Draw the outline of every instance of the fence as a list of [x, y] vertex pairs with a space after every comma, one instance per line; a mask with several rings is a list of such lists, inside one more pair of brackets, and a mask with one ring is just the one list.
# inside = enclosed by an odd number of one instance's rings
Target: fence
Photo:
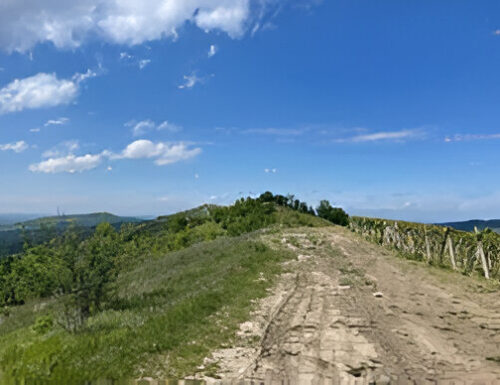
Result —
[[485, 278], [500, 278], [500, 235], [488, 229], [474, 233], [455, 230], [447, 227], [400, 221], [396, 221], [363, 217], [352, 217], [350, 221], [350, 229], [375, 243], [393, 248], [412, 258], [426, 261], [431, 264], [448, 266], [469, 275], [478, 270]]

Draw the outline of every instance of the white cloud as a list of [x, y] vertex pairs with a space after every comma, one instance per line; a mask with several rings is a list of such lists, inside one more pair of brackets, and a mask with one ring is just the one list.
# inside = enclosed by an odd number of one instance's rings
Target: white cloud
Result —
[[[140, 159], [154, 159], [155, 164], [160, 166], [167, 165], [190, 159], [195, 157], [201, 153], [202, 149], [198, 147], [192, 147], [191, 143], [181, 142], [176, 142], [172, 143], [164, 142], [152, 142], [148, 140], [138, 140], [131, 143], [120, 153], [116, 154], [108, 150], [105, 150], [97, 154], [87, 154], [79, 156], [72, 153], [79, 148], [78, 141], [68, 141], [60, 144], [54, 148], [43, 153], [43, 157], [47, 159], [29, 166], [29, 170], [33, 172], [48, 173], [59, 173], [63, 172], [72, 173], [87, 171], [95, 168], [101, 164], [103, 160]], [[112, 171], [112, 166], [107, 166], [106, 171]]]
[[67, 157], [67, 155], [71, 155], [80, 148], [79, 142], [76, 140], [65, 141], [60, 143], [56, 146], [44, 152], [42, 155], [43, 158]]
[[277, 173], [277, 169], [276, 168], [272, 168], [272, 169], [267, 168], [263, 170], [265, 171], [263, 172], [268, 173]]
[[130, 121], [126, 123], [125, 122], [125, 126], [132, 127], [132, 132], [134, 136], [137, 136], [142, 135], [146, 132], [155, 129], [156, 125], [152, 120], [148, 119], [146, 120], [140, 121], [138, 122], [134, 121]]
[[37, 133], [40, 132], [40, 128], [33, 128], [29, 130], [29, 131], [33, 133]]
[[158, 124], [150, 119], [146, 119], [138, 122], [133, 120], [126, 123], [125, 126], [132, 127], [132, 132], [134, 136], [139, 136], [153, 130], [162, 131], [168, 131], [172, 133], [181, 131], [182, 127], [173, 123], [167, 122], [169, 121], [164, 121]]
[[126, 52], [121, 52], [119, 56], [120, 60], [129, 60], [133, 58], [133, 56]]
[[307, 128], [297, 128], [299, 129], [291, 128], [275, 128], [272, 127], [268, 128], [259, 128], [247, 129], [242, 131], [243, 134], [255, 134], [262, 135], [283, 136], [299, 136], [305, 133], [310, 130]]
[[39, 163], [30, 165], [29, 170], [33, 172], [48, 173], [59, 173], [63, 172], [72, 173], [87, 171], [96, 168], [101, 163], [103, 156], [102, 154], [88, 154], [81, 156], [76, 156], [70, 153], [69, 155], [62, 157], [48, 159]]
[[162, 123], [157, 126], [157, 130], [161, 131], [164, 130], [174, 133], [174, 132], [178, 132], [182, 130], [182, 127], [173, 123], [167, 121], [163, 121]]
[[73, 48], [80, 45], [91, 36], [112, 43], [133, 45], [164, 38], [176, 38], [178, 29], [188, 21], [206, 31], [221, 31], [233, 38], [241, 37], [250, 25], [253, 18], [260, 17], [262, 11], [271, 0], [131, 0], [124, 1], [116, 0], [43, 0], [27, 0], [23, 1], [5, 0], [0, 3], [0, 49], [25, 52], [42, 42], [52, 42], [57, 48]]
[[21, 79], [16, 79], [7, 85], [0, 89], [0, 114], [18, 112], [27, 109], [47, 108], [70, 103], [75, 99], [78, 94], [80, 83], [89, 78], [96, 76], [96, 73], [89, 70], [83, 74], [76, 74], [70, 79], [58, 79], [55, 73], [39, 73], [33, 76]]
[[46, 127], [52, 125], [63, 125], [69, 122], [69, 118], [63, 117], [56, 119], [51, 119], [47, 121], [44, 125]]
[[151, 61], [150, 59], [143, 59], [141, 60], [140, 60], [138, 64], [140, 69], [142, 70], [143, 69], [152, 62]]
[[423, 135], [422, 131], [418, 130], [402, 130], [398, 131], [393, 131], [379, 132], [368, 134], [363, 134], [354, 136], [349, 138], [342, 139], [336, 140], [339, 142], [352, 142], [356, 143], [365, 142], [390, 141], [403, 141], [408, 139], [421, 137]]
[[209, 58], [214, 56], [217, 52], [218, 50], [216, 46], [215, 45], [211, 45], [209, 49], [208, 56]]
[[181, 89], [188, 89], [193, 87], [197, 84], [203, 81], [203, 79], [198, 77], [195, 73], [190, 74], [192, 75], [185, 75], [183, 76], [184, 80], [184, 84], [179, 85], [178, 88]]
[[499, 36], [500, 34], [500, 29], [495, 30], [493, 31], [493, 35]]
[[18, 141], [16, 142], [4, 144], [0, 144], [0, 151], [5, 151], [10, 150], [19, 153], [24, 151], [29, 147], [27, 143], [23, 141]]
[[157, 165], [167, 165], [192, 158], [198, 155], [202, 152], [201, 148], [190, 148], [189, 144], [183, 142], [173, 143], [159, 142], [155, 143], [148, 140], [138, 140], [131, 143], [125, 148], [121, 154], [113, 157], [120, 159], [149, 159], [154, 158]]
[[494, 134], [467, 134], [463, 135], [461, 134], [457, 134], [451, 137], [447, 137], [443, 140], [446, 142], [459, 142], [463, 141], [484, 140], [496, 140], [500, 139], [500, 133], [496, 133]]

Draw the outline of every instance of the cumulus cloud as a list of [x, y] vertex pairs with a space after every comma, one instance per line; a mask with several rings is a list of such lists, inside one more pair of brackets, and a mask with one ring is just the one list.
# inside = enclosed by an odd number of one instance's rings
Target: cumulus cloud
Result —
[[134, 136], [139, 136], [151, 131], [155, 130], [160, 131], [178, 132], [182, 130], [182, 127], [173, 123], [166, 121], [164, 121], [158, 124], [150, 119], [145, 119], [147, 120], [137, 121], [133, 120], [126, 123], [125, 122], [125, 126], [132, 128], [132, 132]]
[[46, 173], [59, 173], [64, 172], [71, 173], [82, 172], [96, 168], [102, 161], [103, 155], [101, 154], [88, 154], [80, 156], [77, 156], [71, 154], [61, 157], [48, 159], [39, 163], [30, 165], [29, 170], [33, 172]]
[[24, 151], [29, 147], [27, 143], [23, 141], [18, 141], [16, 142], [4, 144], [0, 144], [0, 151], [6, 151], [10, 150], [16, 153], [19, 153]]
[[175, 143], [159, 142], [155, 143], [148, 140], [138, 140], [129, 144], [119, 155], [115, 155], [114, 158], [123, 159], [155, 159], [155, 164], [160, 165], [167, 165], [192, 158], [198, 155], [202, 152], [201, 148], [191, 148], [188, 143], [181, 142]]
[[[192, 144], [184, 142], [154, 142], [147, 140], [137, 140], [126, 146], [124, 150], [117, 154], [109, 150], [105, 150], [100, 153], [95, 154], [75, 155], [73, 152], [79, 148], [77, 141], [62, 142], [57, 149], [57, 147], [44, 153], [43, 157], [47, 159], [29, 166], [29, 170], [33, 172], [48, 173], [62, 173], [60, 172], [75, 173], [91, 170], [97, 167], [105, 160], [119, 160], [128, 159], [132, 160], [143, 159], [153, 159], [155, 164], [159, 166], [168, 165], [193, 158], [202, 153], [202, 149], [198, 147], [193, 147]], [[107, 166], [106, 171], [112, 171], [111, 166]]]
[[0, 89], [0, 114], [18, 112], [27, 109], [47, 108], [70, 103], [77, 97], [81, 83], [90, 78], [96, 76], [96, 73], [89, 70], [85, 74], [78, 73], [69, 79], [60, 79], [53, 73], [39, 73], [33, 76], [21, 79], [16, 79], [7, 85]]
[[188, 21], [207, 32], [214, 31], [221, 31], [233, 38], [240, 38], [250, 25], [253, 18], [260, 16], [271, 0], [134, 0], [123, 1], [117, 0], [56, 0], [44, 1], [36, 0], [14, 1], [0, 1], [0, 48], [9, 51], [27, 52], [38, 43], [50, 42], [59, 48], [72, 48], [80, 46], [90, 35], [111, 43], [134, 45], [167, 37], [176, 38], [178, 29]]

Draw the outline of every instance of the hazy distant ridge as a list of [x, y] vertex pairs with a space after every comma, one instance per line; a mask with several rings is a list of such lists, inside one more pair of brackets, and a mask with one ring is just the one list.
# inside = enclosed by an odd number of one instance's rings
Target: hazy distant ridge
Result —
[[440, 225], [454, 228], [458, 230], [467, 231], [473, 231], [476, 226], [480, 231], [486, 228], [490, 228], [496, 232], [500, 233], [500, 219], [493, 219], [491, 220], [470, 220], [466, 221], [456, 222], [441, 223]]

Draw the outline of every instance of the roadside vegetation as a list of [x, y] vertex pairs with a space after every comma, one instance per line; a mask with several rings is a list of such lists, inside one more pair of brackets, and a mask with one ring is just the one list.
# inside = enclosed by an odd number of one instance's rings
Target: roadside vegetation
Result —
[[0, 304], [2, 313], [0, 323], [0, 380], [43, 381], [56, 384], [103, 378], [136, 377], [145, 374], [153, 376], [181, 376], [193, 373], [209, 351], [229, 343], [239, 323], [246, 319], [252, 306], [252, 301], [265, 295], [282, 265], [292, 255], [268, 248], [253, 232], [266, 228], [270, 231], [284, 227], [307, 226], [314, 227], [331, 225], [332, 221], [344, 225], [348, 214], [337, 216], [340, 212], [324, 200], [316, 211], [293, 197], [266, 193], [255, 199], [242, 199], [227, 207], [205, 205], [200, 208], [142, 223], [125, 225], [118, 231], [108, 223], [100, 224], [90, 237], [73, 226], [62, 235], [35, 246], [26, 243], [23, 252], [0, 260]]

